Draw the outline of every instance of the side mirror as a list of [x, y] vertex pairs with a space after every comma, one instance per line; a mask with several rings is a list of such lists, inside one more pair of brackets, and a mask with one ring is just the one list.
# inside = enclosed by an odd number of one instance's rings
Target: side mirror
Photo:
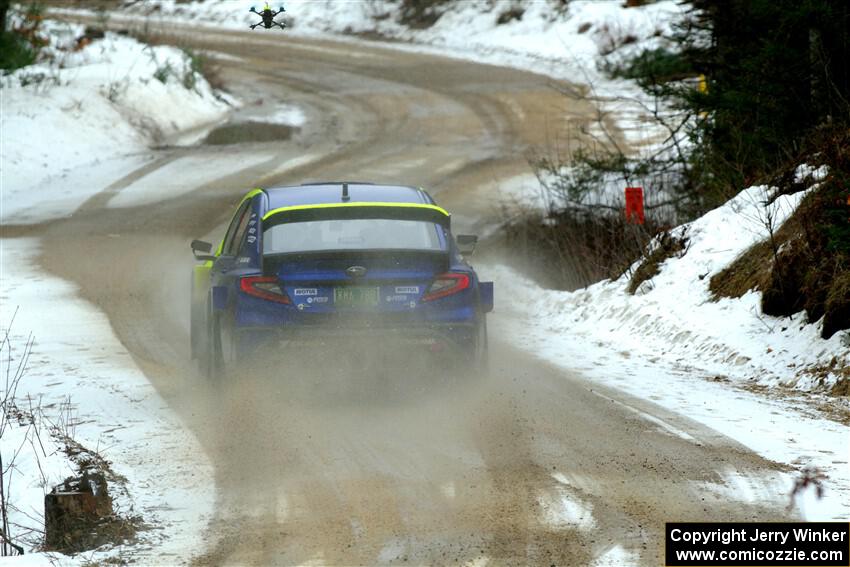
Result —
[[478, 239], [477, 235], [457, 235], [456, 240], [459, 251], [464, 255], [473, 255]]
[[212, 248], [212, 244], [204, 241], [197, 240], [193, 240], [190, 245], [196, 260], [203, 261], [209, 261], [217, 259], [214, 255], [210, 255]]

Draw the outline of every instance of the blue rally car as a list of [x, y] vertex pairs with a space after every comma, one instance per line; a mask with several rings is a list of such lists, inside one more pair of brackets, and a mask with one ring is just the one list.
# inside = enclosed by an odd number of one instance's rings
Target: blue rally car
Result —
[[373, 339], [375, 345], [404, 343], [414, 349], [442, 358], [454, 355], [471, 369], [479, 369], [486, 362], [487, 344], [486, 314], [493, 309], [493, 283], [481, 281], [461, 254], [471, 254], [477, 239], [472, 235], [452, 237], [449, 213], [435, 204], [431, 197], [420, 188], [349, 182], [331, 182], [248, 191], [237, 208], [224, 237], [213, 256], [211, 243], [194, 240], [191, 246], [196, 258], [204, 263], [194, 268], [192, 287], [191, 332], [192, 354], [212, 377], [221, 376], [237, 362], [259, 356], [263, 352], [281, 353], [291, 344], [329, 344], [332, 340]]

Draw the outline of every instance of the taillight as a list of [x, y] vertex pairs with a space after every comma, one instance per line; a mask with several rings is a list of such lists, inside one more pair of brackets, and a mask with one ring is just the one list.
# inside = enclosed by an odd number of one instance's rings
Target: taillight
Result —
[[283, 304], [291, 304], [291, 299], [281, 287], [277, 278], [272, 276], [248, 276], [240, 278], [240, 290], [252, 296]]
[[469, 288], [470, 284], [470, 280], [468, 275], [463, 273], [444, 273], [436, 278], [426, 293], [422, 297], [421, 301], [428, 301], [437, 299], [448, 296]]

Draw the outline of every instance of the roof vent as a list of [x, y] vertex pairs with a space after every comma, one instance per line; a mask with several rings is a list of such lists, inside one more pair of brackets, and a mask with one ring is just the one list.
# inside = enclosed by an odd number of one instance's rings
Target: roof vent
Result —
[[344, 202], [348, 202], [350, 199], [348, 187], [348, 183], [344, 182], [342, 185], [342, 195], [341, 200]]

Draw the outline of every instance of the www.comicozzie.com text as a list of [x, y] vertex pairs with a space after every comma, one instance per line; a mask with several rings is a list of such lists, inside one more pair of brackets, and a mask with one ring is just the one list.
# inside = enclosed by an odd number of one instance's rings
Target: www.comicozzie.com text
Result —
[[795, 542], [841, 542], [846, 541], [847, 531], [823, 529], [817, 530], [809, 528], [796, 528], [792, 530], [766, 530], [758, 528], [750, 528], [743, 527], [735, 529], [726, 529], [720, 528], [708, 531], [698, 530], [693, 531], [676, 528], [669, 533], [672, 541], [683, 541], [697, 544], [701, 543], [710, 544], [719, 543], [725, 545], [734, 542], [756, 541], [761, 542], [777, 542], [785, 545], [792, 534]]

